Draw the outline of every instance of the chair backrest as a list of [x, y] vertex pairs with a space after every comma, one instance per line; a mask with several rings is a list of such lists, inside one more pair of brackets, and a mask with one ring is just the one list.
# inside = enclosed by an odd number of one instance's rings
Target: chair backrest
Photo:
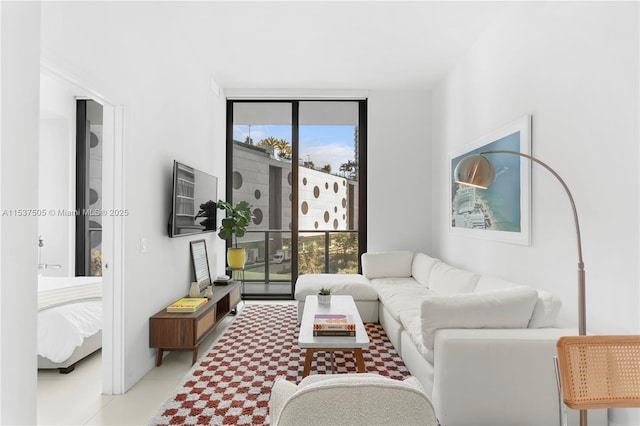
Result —
[[378, 378], [366, 377], [370, 375], [363, 374], [361, 378], [343, 378], [338, 375], [334, 379], [308, 385], [297, 391], [286, 403], [277, 422], [280, 425], [385, 425], [395, 424], [428, 426], [437, 424], [433, 407], [429, 398], [422, 390], [408, 383], [382, 377]]
[[640, 335], [621, 335], [609, 336], [599, 335], [597, 336], [569, 336], [561, 337], [557, 343], [558, 359], [564, 403], [570, 408], [581, 410], [597, 408], [640, 407]]

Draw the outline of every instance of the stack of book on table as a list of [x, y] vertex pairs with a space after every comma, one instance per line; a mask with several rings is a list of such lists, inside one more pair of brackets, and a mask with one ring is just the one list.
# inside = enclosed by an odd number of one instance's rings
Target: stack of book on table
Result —
[[313, 328], [313, 336], [350, 336], [352, 337], [356, 335], [356, 326], [352, 316], [351, 315], [337, 314], [315, 314]]
[[166, 308], [166, 312], [175, 313], [189, 313], [197, 311], [201, 307], [208, 302], [208, 298], [182, 298], [170, 305]]

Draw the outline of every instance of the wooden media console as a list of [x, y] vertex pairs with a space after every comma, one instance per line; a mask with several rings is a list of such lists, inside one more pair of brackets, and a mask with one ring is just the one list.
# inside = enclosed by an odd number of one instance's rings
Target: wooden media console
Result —
[[191, 350], [193, 354], [192, 359], [192, 365], [197, 359], [198, 346], [201, 342], [225, 316], [235, 311], [236, 307], [241, 299], [241, 282], [233, 281], [227, 285], [221, 286], [214, 286], [213, 297], [203, 306], [193, 313], [167, 313], [166, 308], [151, 316], [149, 322], [149, 347], [158, 349], [156, 360], [156, 367], [161, 365], [164, 351], [185, 350]]

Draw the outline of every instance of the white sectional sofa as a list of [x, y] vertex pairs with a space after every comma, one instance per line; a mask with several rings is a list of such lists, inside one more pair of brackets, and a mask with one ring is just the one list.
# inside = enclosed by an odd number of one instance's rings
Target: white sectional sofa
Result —
[[[550, 426], [559, 424], [559, 403], [553, 361], [559, 336], [577, 334], [577, 330], [555, 328], [555, 322], [562, 304], [558, 298], [546, 292], [456, 268], [426, 254], [406, 251], [391, 252], [365, 253], [362, 257], [363, 274], [317, 274], [300, 276], [296, 285], [296, 296], [301, 314], [305, 296], [314, 293], [321, 287], [332, 287], [335, 294], [352, 294], [364, 320], [380, 323], [413, 376], [418, 379], [433, 402], [441, 426], [518, 425]], [[606, 410], [589, 411], [590, 425], [606, 425]], [[570, 424], [578, 424], [576, 413], [570, 413]], [[372, 314], [371, 302], [377, 303], [377, 315]], [[377, 302], [373, 300], [371, 289], [375, 289]]]

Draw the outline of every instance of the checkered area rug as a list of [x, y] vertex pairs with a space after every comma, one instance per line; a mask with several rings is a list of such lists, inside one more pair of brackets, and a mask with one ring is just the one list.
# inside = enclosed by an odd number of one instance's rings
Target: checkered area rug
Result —
[[[299, 383], [302, 379], [304, 352], [297, 345], [298, 326], [297, 321], [297, 307], [293, 305], [247, 305], [225, 332], [194, 365], [175, 392], [162, 406], [147, 425], [269, 425], [268, 406], [271, 388], [277, 377], [284, 377], [289, 381]], [[410, 375], [380, 324], [365, 324], [371, 343], [369, 349], [363, 351], [366, 371], [401, 380]], [[356, 372], [356, 362], [352, 352], [334, 352], [335, 373]], [[311, 374], [332, 374], [331, 354], [317, 353], [311, 369]]]

